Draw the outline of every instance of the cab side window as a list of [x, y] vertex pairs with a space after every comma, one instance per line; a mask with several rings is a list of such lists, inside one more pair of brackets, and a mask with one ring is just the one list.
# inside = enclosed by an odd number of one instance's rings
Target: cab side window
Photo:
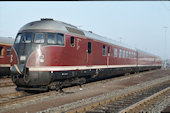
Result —
[[64, 45], [64, 34], [58, 33], [57, 33], [56, 37], [57, 37], [56, 41], [57, 39], [57, 45], [65, 46]]
[[92, 50], [91, 52], [91, 42], [88, 42], [88, 54], [91, 54]]
[[54, 44], [64, 46], [64, 34], [58, 33], [48, 33], [47, 38], [48, 36], [47, 43], [50, 44]]
[[103, 56], [107, 55], [106, 54], [106, 46], [104, 44], [102, 50]]
[[55, 33], [48, 33], [48, 38], [47, 43], [50, 44], [56, 44], [56, 40]]
[[73, 48], [75, 45], [75, 38], [72, 36], [71, 35], [70, 43]]

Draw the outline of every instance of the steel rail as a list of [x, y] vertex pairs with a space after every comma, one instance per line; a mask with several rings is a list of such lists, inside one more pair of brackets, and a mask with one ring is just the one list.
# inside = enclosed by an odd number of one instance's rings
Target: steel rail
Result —
[[[50, 91], [52, 92], [48, 92], [37, 94], [25, 96], [23, 95], [27, 95], [25, 93], [21, 92], [19, 94], [19, 92], [15, 94], [16, 93], [10, 94], [8, 94], [0, 95], [0, 97], [4, 98], [6, 97], [8, 98], [9, 96], [9, 98], [13, 96], [21, 96], [18, 98], [13, 99], [3, 102], [4, 103], [0, 103], [0, 109], [3, 109], [7, 107], [16, 104], [14, 105], [21, 104], [23, 102], [30, 102], [30, 101], [42, 98], [53, 95], [55, 95], [58, 93], [55, 91]], [[129, 76], [140, 75], [147, 74], [159, 71], [162, 71], [160, 70], [154, 70], [152, 71], [139, 73], [127, 75], [128, 76], [122, 76], [114, 78], [103, 80], [89, 83], [85, 84], [82, 85], [81, 88], [85, 88], [90, 87], [97, 84], [106, 83], [113, 80], [128, 78]], [[68, 87], [63, 89], [64, 92], [71, 91], [79, 89], [80, 86], [71, 86], [73, 87]]]
[[160, 86], [161, 84], [165, 84], [170, 82], [170, 80], [157, 84], [150, 86], [137, 90], [124, 94], [116, 97], [113, 97], [99, 101], [91, 103], [86, 105], [80, 106], [75, 109], [72, 109], [65, 112], [67, 113], [83, 113], [89, 111], [98, 107], [107, 105], [115, 101], [117, 101], [129, 96], [136, 94], [151, 88], [154, 87]]
[[152, 95], [149, 97], [136, 103], [132, 105], [127, 108], [126, 108], [118, 113], [123, 113], [127, 112], [125, 113], [140, 112], [138, 111], [142, 110], [142, 107], [144, 110], [144, 107], [145, 109], [144, 104], [147, 108], [146, 104], [147, 106], [150, 102], [151, 103], [157, 99], [160, 99], [158, 98], [162, 97], [170, 91], [170, 87], [167, 88], [161, 91], [156, 93], [153, 95]]
[[1, 94], [0, 97], [1, 98], [9, 98], [13, 97], [22, 96], [27, 94], [29, 94], [23, 91], [19, 91], [21, 92], [17, 92], [5, 94]]
[[16, 85], [12, 82], [0, 82], [0, 88], [5, 87], [15, 86]]

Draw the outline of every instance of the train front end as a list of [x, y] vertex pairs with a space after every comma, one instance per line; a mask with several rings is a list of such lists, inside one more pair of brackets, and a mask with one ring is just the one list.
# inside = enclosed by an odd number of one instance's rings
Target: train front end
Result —
[[[63, 43], [63, 38], [62, 40], [63, 35], [62, 34], [58, 34], [52, 30], [56, 25], [54, 27], [54, 21], [46, 20], [40, 20], [42, 21], [37, 21], [29, 23], [22, 27], [19, 31], [17, 35], [13, 46], [11, 52], [11, 74], [13, 82], [17, 85], [17, 89], [22, 90], [48, 90], [48, 86], [50, 83], [52, 78], [51, 74], [52, 72], [48, 70], [48, 66], [54, 65], [55, 64], [51, 64], [51, 57], [53, 57], [54, 51], [57, 52], [56, 48], [54, 49], [52, 44], [50, 43], [53, 43], [54, 39], [56, 40], [56, 35], [60, 35], [61, 38], [60, 38]], [[47, 41], [47, 36], [49, 36], [49, 38]]]

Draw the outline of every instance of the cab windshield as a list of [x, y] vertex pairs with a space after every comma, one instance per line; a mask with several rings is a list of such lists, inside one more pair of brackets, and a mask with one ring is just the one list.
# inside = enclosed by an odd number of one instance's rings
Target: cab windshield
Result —
[[21, 43], [31, 43], [32, 39], [32, 33], [24, 33], [21, 39]]
[[20, 32], [17, 36], [16, 41], [15, 39], [15, 43], [19, 43], [22, 35]]
[[64, 34], [58, 33], [48, 33], [47, 38], [48, 36], [47, 42], [48, 44], [59, 45], [64, 46]]
[[34, 42], [35, 43], [44, 43], [44, 33], [35, 33]]
[[24, 32], [25, 33], [18, 33], [18, 34], [15, 40], [15, 43], [28, 43], [41, 44], [45, 44], [43, 43], [47, 44], [46, 43], [50, 45], [55, 45], [64, 46], [64, 34], [60, 33], [43, 33], [39, 32], [41, 33]]
[[17, 36], [16, 41], [15, 39], [15, 43], [31, 43], [32, 41], [32, 33], [19, 33]]

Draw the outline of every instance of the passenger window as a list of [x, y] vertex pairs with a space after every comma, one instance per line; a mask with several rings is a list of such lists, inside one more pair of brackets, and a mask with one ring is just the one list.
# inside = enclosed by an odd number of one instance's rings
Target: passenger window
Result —
[[16, 39], [15, 42], [15, 43], [19, 43], [22, 35], [21, 33], [19, 34], [18, 34]]
[[24, 33], [24, 35], [22, 37], [22, 41], [20, 42], [25, 43], [31, 43], [32, 37], [32, 33]]
[[91, 52], [91, 42], [88, 42], [88, 54], [91, 54], [92, 50]]
[[117, 48], [114, 48], [114, 57], [117, 57]]
[[0, 56], [4, 56], [4, 49], [1, 45], [0, 48]]
[[129, 52], [129, 58], [131, 58], [131, 52]]
[[122, 50], [122, 59], [123, 57], [123, 48]]
[[7, 47], [7, 56], [10, 56], [11, 54], [11, 47]]
[[124, 49], [123, 52], [123, 58], [125, 58], [125, 54], [126, 54]]
[[64, 46], [64, 34], [58, 33], [57, 34], [57, 45], [61, 45]]
[[47, 39], [48, 44], [56, 44], [56, 38], [54, 33], [48, 33], [48, 41]]
[[131, 52], [129, 50], [129, 55], [128, 55], [130, 59], [131, 57]]
[[103, 56], [107, 55], [106, 54], [106, 48], [104, 44], [103, 46], [103, 50], [102, 48], [103, 52]]
[[35, 33], [34, 43], [44, 43], [44, 34], [42, 33]]
[[70, 42], [72, 47], [76, 46], [75, 45], [75, 41], [74, 37], [71, 37], [71, 41]]
[[121, 58], [122, 54], [122, 50], [120, 48], [119, 50], [119, 58]]
[[126, 51], [126, 58], [128, 58], [128, 51]]

